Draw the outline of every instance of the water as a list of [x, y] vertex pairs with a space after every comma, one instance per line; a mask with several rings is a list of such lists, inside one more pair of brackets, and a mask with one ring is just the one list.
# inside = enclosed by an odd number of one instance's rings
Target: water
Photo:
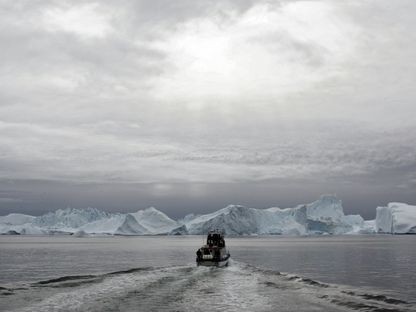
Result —
[[232, 263], [225, 269], [196, 267], [194, 262], [196, 249], [202, 244], [202, 236], [170, 237], [94, 237], [78, 238], [67, 236], [33, 237], [25, 236], [0, 236], [0, 310], [33, 311], [247, 311], [416, 311], [416, 266], [413, 261], [416, 257], [416, 236], [385, 236], [272, 237], [228, 238], [227, 243], [232, 255]]

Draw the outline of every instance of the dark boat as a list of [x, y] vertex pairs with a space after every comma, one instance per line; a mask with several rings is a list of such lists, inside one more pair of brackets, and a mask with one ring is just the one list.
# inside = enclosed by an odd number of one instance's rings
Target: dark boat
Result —
[[207, 238], [206, 245], [204, 245], [196, 251], [197, 256], [196, 260], [198, 267], [199, 265], [206, 266], [216, 266], [220, 267], [227, 266], [230, 256], [230, 254], [226, 247], [225, 243], [224, 236], [219, 230], [209, 231]]

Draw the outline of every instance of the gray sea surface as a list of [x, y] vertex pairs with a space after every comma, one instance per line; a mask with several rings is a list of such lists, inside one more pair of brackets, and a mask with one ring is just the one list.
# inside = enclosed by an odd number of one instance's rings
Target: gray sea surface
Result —
[[416, 236], [369, 235], [361, 236], [351, 236], [287, 237], [283, 236], [233, 237], [225, 238], [233, 260], [227, 268], [204, 268], [195, 266], [195, 251], [203, 242], [203, 236], [158, 236], [134, 237], [108, 236], [79, 238], [71, 236], [0, 236], [0, 310], [23, 311], [255, 311], [416, 311]]

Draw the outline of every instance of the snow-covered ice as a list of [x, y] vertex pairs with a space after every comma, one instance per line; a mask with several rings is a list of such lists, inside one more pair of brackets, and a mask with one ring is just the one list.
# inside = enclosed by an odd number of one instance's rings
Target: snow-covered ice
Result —
[[[287, 208], [283, 209], [275, 207], [264, 209], [249, 208], [237, 205], [230, 205], [213, 213], [190, 218], [185, 216], [183, 224], [186, 228], [186, 232], [190, 234], [202, 234], [213, 228], [223, 230], [226, 234], [237, 235], [268, 234], [300, 235], [329, 233], [332, 234], [341, 234], [354, 232], [358, 232], [363, 225], [364, 221], [362, 217], [358, 215], [344, 215], [343, 209], [341, 201], [333, 195], [323, 195], [320, 199], [310, 204], [300, 205], [294, 208]], [[185, 232], [183, 228], [180, 232]]]
[[30, 215], [15, 213], [11, 213], [11, 214], [4, 216], [0, 216], [0, 224], [19, 225], [20, 225], [32, 222], [35, 217]]
[[395, 203], [389, 203], [387, 207], [377, 207], [376, 214], [376, 231], [379, 233], [404, 234], [416, 234], [416, 206], [409, 205], [404, 203]]
[[134, 216], [138, 223], [139, 223], [147, 229], [148, 233], [157, 234], [169, 233], [172, 230], [178, 226], [178, 223], [167, 216], [167, 215], [153, 207], [148, 208], [143, 210], [140, 210], [135, 213], [131, 213], [132, 216]]
[[139, 224], [132, 214], [119, 214], [117, 215], [113, 215], [108, 218], [102, 219], [83, 225], [80, 229], [87, 233], [96, 234], [126, 235], [143, 235], [149, 233], [146, 228]]
[[60, 229], [75, 229], [80, 227], [88, 223], [103, 219], [109, 218], [111, 214], [100, 210], [95, 208], [87, 207], [89, 208], [83, 209], [69, 208], [63, 209], [59, 209], [53, 212], [49, 212], [41, 216], [35, 218], [32, 223], [41, 227], [55, 228]]

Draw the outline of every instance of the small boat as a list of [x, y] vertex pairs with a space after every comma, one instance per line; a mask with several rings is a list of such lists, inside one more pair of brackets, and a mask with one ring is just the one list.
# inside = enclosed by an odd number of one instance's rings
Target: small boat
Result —
[[224, 236], [219, 230], [209, 231], [207, 238], [206, 244], [199, 248], [196, 253], [197, 257], [196, 259], [197, 265], [208, 266], [215, 266], [219, 267], [228, 266], [228, 262], [230, 257], [230, 254], [226, 247], [225, 243]]

